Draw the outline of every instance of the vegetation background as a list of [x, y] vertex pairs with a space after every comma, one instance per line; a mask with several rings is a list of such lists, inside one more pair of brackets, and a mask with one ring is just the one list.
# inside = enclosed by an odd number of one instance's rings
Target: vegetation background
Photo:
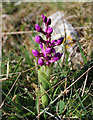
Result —
[[[93, 36], [92, 29], [93, 29], [92, 24], [92, 3], [79, 3], [75, 2], [67, 3], [60, 2], [56, 3], [50, 2], [37, 3], [31, 2], [33, 3], [9, 2], [2, 2], [2, 26], [3, 34], [2, 43], [3, 47], [2, 52], [2, 67], [1, 65], [2, 72], [1, 76], [2, 86], [2, 105], [1, 103], [2, 111], [2, 120], [33, 120], [37, 119], [44, 120], [74, 120], [72, 119], [81, 120], [93, 120], [93, 97], [92, 93], [93, 79], [93, 43], [92, 34]], [[51, 76], [51, 89], [46, 93], [50, 95], [51, 104], [44, 109], [42, 106], [40, 99], [38, 95], [38, 90], [37, 67], [37, 59], [34, 58], [31, 52], [32, 49], [35, 48], [39, 49], [37, 44], [35, 43], [34, 38], [37, 33], [35, 30], [35, 24], [37, 23], [42, 26], [41, 14], [48, 16], [59, 10], [65, 13], [65, 17], [73, 27], [79, 29], [76, 29], [78, 33], [81, 38], [81, 41], [76, 43], [79, 47], [80, 52], [82, 56], [83, 62], [79, 67], [75, 68], [69, 65], [69, 55], [67, 52], [65, 53], [66, 57], [62, 64], [59, 60], [57, 68], [53, 67], [53, 70]], [[51, 93], [52, 90], [52, 95]]]

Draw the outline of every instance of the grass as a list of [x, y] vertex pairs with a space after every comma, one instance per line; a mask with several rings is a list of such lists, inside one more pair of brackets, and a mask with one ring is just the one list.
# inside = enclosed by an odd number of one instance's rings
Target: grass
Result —
[[[41, 101], [39, 101], [38, 90], [37, 69], [37, 65], [34, 60], [35, 59], [32, 55], [31, 53], [31, 49], [35, 47], [35, 48], [39, 49], [37, 44], [33, 41], [34, 38], [37, 33], [34, 33], [34, 25], [30, 22], [26, 20], [26, 24], [24, 27], [24, 24], [17, 25], [17, 28], [13, 26], [13, 30], [17, 30], [21, 28], [22, 32], [28, 24], [29, 30], [33, 31], [31, 36], [27, 35], [23, 36], [23, 34], [19, 35], [10, 35], [7, 41], [13, 39], [11, 40], [16, 41], [16, 46], [12, 49], [6, 50], [6, 48], [3, 48], [2, 53], [3, 58], [2, 61], [2, 67], [1, 65], [2, 71], [2, 103], [3, 101], [2, 108], [2, 120], [33, 120], [37, 119], [38, 115], [38, 103], [39, 105], [39, 115], [40, 113], [39, 119], [42, 120], [62, 120], [60, 119], [70, 120], [74, 119], [79, 120], [92, 120], [93, 112], [92, 113], [93, 103], [92, 89], [93, 71], [93, 57], [91, 53], [90, 59], [86, 59], [88, 58], [85, 54], [81, 45], [77, 39], [77, 43], [84, 62], [81, 68], [74, 69], [73, 64], [69, 66], [69, 54], [66, 50], [65, 55], [65, 59], [63, 63], [62, 64], [60, 60], [57, 64], [57, 67], [53, 66], [52, 71], [51, 78], [50, 83], [51, 81], [51, 87], [52, 88], [47, 91], [46, 91], [49, 96], [50, 94], [51, 101], [49, 105], [45, 108], [42, 107]], [[81, 7], [79, 7], [79, 3], [76, 4], [72, 3], [63, 3], [63, 4], [62, 8], [60, 3], [58, 3], [58, 7], [63, 10], [68, 6], [67, 11], [66, 10], [65, 12], [67, 17], [67, 13], [68, 11], [68, 15], [72, 15], [73, 13], [77, 15], [78, 11], [81, 11], [81, 15], [84, 10], [82, 12], [82, 6], [85, 10], [88, 3], [80, 4]], [[13, 14], [14, 12], [16, 17], [18, 9], [21, 10], [22, 5], [27, 6], [23, 4], [18, 6], [17, 10], [15, 13], [12, 5], [11, 5], [5, 9], [4, 7], [4, 11], [8, 11], [5, 13]], [[88, 25], [90, 21], [88, 20], [83, 23], [78, 22], [74, 22], [73, 18], [74, 25], [81, 26], [82, 26], [86, 23]], [[57, 7], [53, 10], [53, 6], [57, 4], [51, 3], [47, 9], [55, 11], [56, 11]], [[40, 17], [38, 14], [38, 18], [37, 22], [41, 25]], [[34, 2], [32, 6], [37, 6], [42, 7], [36, 4]], [[71, 10], [71, 8], [74, 12], [70, 14], [69, 9]], [[9, 62], [9, 72], [7, 66], [8, 60]], [[84, 88], [85, 80], [86, 82], [85, 89], [82, 88]], [[50, 13], [48, 12], [45, 14], [51, 14], [51, 11]], [[86, 36], [86, 39], [88, 35], [89, 37], [89, 32]], [[74, 10], [75, 6], [77, 10], [77, 11]], [[28, 7], [31, 4], [27, 4]], [[7, 72], [8, 70], [8, 74], [7, 76]], [[89, 6], [88, 9], [90, 9]], [[21, 21], [21, 19], [18, 20]]]

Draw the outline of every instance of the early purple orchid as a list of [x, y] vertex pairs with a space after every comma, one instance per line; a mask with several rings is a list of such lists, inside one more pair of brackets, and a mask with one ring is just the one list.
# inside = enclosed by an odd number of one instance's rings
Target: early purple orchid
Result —
[[43, 18], [43, 22], [44, 22], [46, 27], [44, 32], [41, 27], [37, 24], [35, 25], [35, 29], [39, 32], [40, 32], [46, 36], [46, 40], [42, 40], [44, 39], [40, 36], [41, 35], [35, 36], [35, 40], [39, 45], [40, 43], [41, 52], [36, 51], [38, 50], [32, 49], [32, 52], [35, 57], [39, 57], [38, 62], [38, 63], [40, 66], [44, 65], [48, 65], [48, 67], [51, 63], [55, 63], [54, 62], [59, 60], [63, 54], [64, 53], [62, 53], [57, 52], [56, 54], [56, 51], [54, 47], [57, 46], [61, 45], [64, 39], [64, 37], [61, 37], [61, 38], [57, 40], [52, 40], [51, 42], [51, 35], [53, 31], [53, 28], [49, 26], [51, 23], [51, 19], [49, 18], [48, 20], [47, 17], [42, 14], [41, 17]]
[[49, 18], [48, 20], [47, 17], [42, 14], [41, 16], [43, 20], [44, 24], [45, 22], [45, 27], [46, 27], [44, 31], [40, 26], [36, 24], [35, 27], [35, 29], [39, 32], [40, 32], [46, 36], [46, 40], [43, 39], [40, 35], [36, 36], [35, 35], [35, 40], [39, 45], [41, 49], [41, 51], [40, 52], [34, 49], [32, 49], [32, 53], [34, 56], [40, 58], [38, 59], [38, 63], [41, 67], [38, 70], [38, 77], [40, 88], [40, 92], [41, 96], [43, 93], [43, 96], [41, 98], [42, 104], [44, 108], [47, 106], [50, 100], [49, 96], [46, 93], [45, 95], [45, 91], [48, 91], [46, 90], [51, 89], [50, 87], [51, 85], [49, 81], [50, 80], [50, 76], [52, 69], [52, 67], [51, 67], [54, 62], [60, 60], [62, 55], [63, 55], [63, 53], [57, 52], [56, 53], [55, 47], [61, 45], [64, 40], [64, 37], [62, 37], [57, 40], [52, 40], [51, 42], [51, 35], [53, 31], [53, 28], [49, 26], [51, 23], [51, 19]]

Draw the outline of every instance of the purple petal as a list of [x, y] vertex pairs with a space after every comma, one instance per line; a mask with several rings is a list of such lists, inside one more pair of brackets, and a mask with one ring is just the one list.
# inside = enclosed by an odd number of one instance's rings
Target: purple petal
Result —
[[56, 45], [61, 45], [64, 39], [64, 37], [60, 37], [62, 38], [59, 38], [55, 44]]
[[53, 31], [52, 27], [49, 27], [47, 31], [48, 34], [51, 34]]
[[47, 26], [51, 24], [51, 20], [50, 17], [47, 21]]
[[51, 64], [49, 62], [45, 62], [47, 63], [45, 64], [49, 66]]
[[50, 61], [48, 60], [52, 59], [48, 56], [46, 56], [46, 61]]
[[43, 48], [43, 44], [41, 42], [40, 47], [42, 50]]
[[59, 52], [54, 55], [53, 60], [58, 61], [61, 57], [62, 56]]
[[45, 15], [43, 18], [43, 22], [47, 23], [45, 22], [47, 22], [47, 17]]
[[44, 16], [42, 13], [41, 15], [42, 19]]
[[36, 23], [35, 28], [38, 32], [42, 32], [42, 28], [37, 24]]
[[48, 60], [48, 62], [52, 63], [56, 61], [52, 59], [53, 60]]
[[45, 43], [47, 46], [50, 42], [50, 40], [46, 40]]
[[51, 49], [52, 48], [46, 48], [45, 52], [48, 54], [50, 54], [52, 52]]
[[45, 50], [41, 50], [42, 53], [44, 57], [46, 57], [46, 53]]
[[45, 28], [45, 32], [47, 33], [47, 28]]
[[54, 47], [55, 46], [55, 42], [58, 40], [51, 40], [53, 41], [49, 44], [50, 48], [51, 46]]
[[52, 58], [52, 54], [50, 54], [49, 57]]
[[38, 59], [38, 63], [40, 66], [44, 65], [44, 60], [41, 58]]
[[42, 41], [43, 40], [41, 36], [37, 35], [39, 36], [35, 36], [35, 41], [40, 44]]
[[33, 49], [32, 50], [32, 54], [36, 57], [40, 57], [40, 54], [37, 50]]
[[58, 41], [56, 40], [52, 40], [51, 44], [52, 42], [52, 44]]
[[47, 20], [47, 17], [42, 14], [41, 17], [43, 18], [43, 22], [45, 22], [46, 24]]
[[56, 50], [53, 48], [51, 49], [52, 53], [56, 53]]

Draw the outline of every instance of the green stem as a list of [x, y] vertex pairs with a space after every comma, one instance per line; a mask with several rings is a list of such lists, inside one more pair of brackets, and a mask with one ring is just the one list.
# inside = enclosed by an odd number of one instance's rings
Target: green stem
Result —
[[41, 96], [43, 93], [44, 95], [41, 97], [42, 104], [44, 108], [45, 107], [48, 105], [49, 101], [49, 97], [47, 93], [45, 94], [44, 93], [49, 89], [51, 85], [50, 82], [51, 66], [42, 66], [38, 71], [38, 76], [40, 87], [40, 92]]

